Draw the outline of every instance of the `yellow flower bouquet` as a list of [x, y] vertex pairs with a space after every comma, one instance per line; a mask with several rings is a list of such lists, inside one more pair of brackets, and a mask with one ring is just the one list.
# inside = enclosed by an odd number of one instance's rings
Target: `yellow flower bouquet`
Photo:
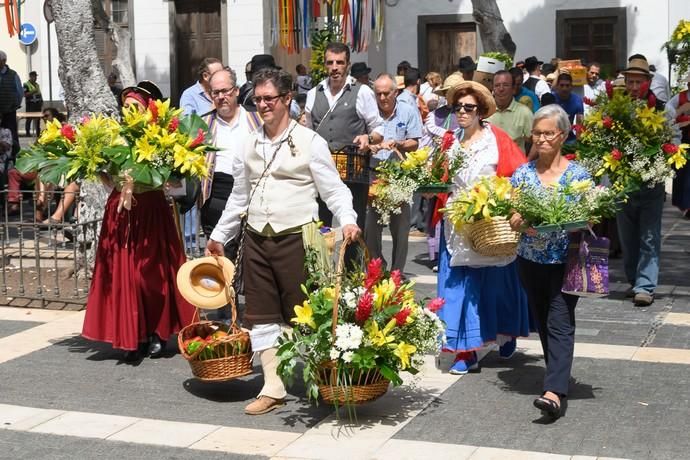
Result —
[[444, 304], [441, 299], [431, 300], [425, 305], [416, 300], [412, 282], [405, 281], [399, 271], [387, 272], [383, 270], [381, 259], [374, 259], [367, 264], [366, 271], [353, 272], [343, 279], [334, 274], [327, 276], [308, 270], [313, 274], [302, 288], [308, 299], [295, 307], [292, 322], [295, 326], [292, 332], [281, 337], [279, 341], [279, 360], [278, 373], [288, 384], [292, 383], [298, 360], [304, 363], [303, 375], [309, 398], [316, 400], [320, 394], [325, 401], [338, 405], [347, 405], [372, 400], [384, 393], [391, 382], [396, 386], [402, 383], [400, 372], [416, 373], [423, 354], [437, 350], [444, 326], [435, 313]]
[[196, 115], [181, 117], [181, 109], [171, 109], [169, 101], [151, 101], [145, 111], [141, 112], [134, 106], [124, 110], [122, 121], [101, 115], [85, 117], [76, 125], [66, 124], [62, 125], [57, 121], [50, 122], [35, 145], [21, 153], [16, 166], [21, 171], [37, 171], [44, 182], [60, 184], [79, 179], [96, 179], [103, 171], [122, 181], [130, 180], [138, 185], [154, 189], [161, 188], [170, 178], [201, 178], [208, 174], [206, 166], [206, 151], [212, 147], [205, 143], [205, 136], [208, 128], [201, 118]]
[[669, 39], [663, 46], [667, 53], [669, 63], [673, 66], [677, 77], [676, 86], [677, 91], [685, 89], [685, 78], [690, 70], [690, 21], [681, 18]]

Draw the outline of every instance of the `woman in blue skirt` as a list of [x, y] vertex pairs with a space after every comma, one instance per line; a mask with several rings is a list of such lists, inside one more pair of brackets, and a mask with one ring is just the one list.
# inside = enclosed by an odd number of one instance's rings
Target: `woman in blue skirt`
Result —
[[[465, 235], [455, 231], [452, 224], [445, 222], [439, 257], [438, 296], [445, 298], [445, 305], [438, 313], [447, 326], [444, 351], [456, 353], [456, 359], [449, 372], [453, 374], [464, 374], [477, 367], [477, 350], [488, 343], [497, 342], [500, 346], [500, 357], [509, 358], [515, 352], [517, 336], [529, 336], [529, 317], [527, 300], [520, 283], [515, 262], [515, 256], [501, 257], [487, 257], [473, 251]], [[464, 159], [463, 166], [453, 179], [453, 188], [449, 201], [460, 192], [470, 188], [482, 177], [495, 175], [509, 177], [526, 160], [524, 154], [505, 132], [482, 120], [495, 112], [496, 104], [491, 94], [482, 84], [466, 81], [448, 91], [447, 99], [456, 114], [460, 128], [456, 132], [455, 144], [449, 151], [451, 155], [462, 155]]]

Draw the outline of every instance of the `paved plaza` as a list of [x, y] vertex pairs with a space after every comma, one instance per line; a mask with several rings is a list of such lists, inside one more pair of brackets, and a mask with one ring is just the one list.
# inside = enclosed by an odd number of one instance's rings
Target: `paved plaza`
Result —
[[[460, 377], [447, 374], [448, 357], [440, 358], [443, 372], [437, 369], [434, 357], [429, 356], [423, 372], [374, 403], [358, 408], [356, 423], [350, 424], [344, 410], [336, 415], [330, 407], [309, 404], [299, 383], [290, 389], [288, 405], [264, 416], [252, 417], [243, 414], [244, 405], [258, 392], [263, 382], [258, 366], [254, 375], [226, 383], [204, 384], [192, 379], [188, 364], [175, 351], [176, 343], [170, 342], [165, 358], [129, 365], [107, 346], [79, 338], [84, 312], [0, 307], [0, 459], [238, 459], [242, 458], [319, 459], [413, 459], [424, 458], [473, 459], [592, 459], [596, 458], [671, 459], [690, 458], [690, 282], [690, 223], [667, 205], [664, 217], [664, 236], [659, 296], [650, 308], [636, 308], [624, 295], [620, 259], [611, 260], [611, 296], [604, 299], [581, 299], [576, 311], [577, 323], [576, 348], [568, 410], [565, 417], [549, 425], [532, 406], [532, 399], [540, 393], [544, 366], [537, 335], [518, 341], [518, 352], [511, 360], [501, 360], [493, 349], [484, 352], [480, 371]], [[417, 281], [421, 297], [435, 294], [435, 278], [424, 238], [412, 238], [407, 275]]]

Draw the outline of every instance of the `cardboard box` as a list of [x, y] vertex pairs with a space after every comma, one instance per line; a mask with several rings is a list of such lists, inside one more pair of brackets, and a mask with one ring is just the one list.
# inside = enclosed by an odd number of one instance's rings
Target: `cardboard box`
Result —
[[573, 80], [573, 86], [584, 86], [587, 81], [587, 72], [586, 67], [582, 65], [580, 59], [570, 60], [560, 61], [558, 68], [561, 73], [566, 73], [570, 74]]
[[505, 63], [501, 61], [491, 58], [483, 56], [480, 56], [477, 65], [476, 71], [478, 71], [493, 74], [500, 70], [505, 70]]
[[480, 83], [486, 87], [492, 92], [493, 86], [493, 73], [491, 73], [480, 71], [474, 71], [473, 81]]

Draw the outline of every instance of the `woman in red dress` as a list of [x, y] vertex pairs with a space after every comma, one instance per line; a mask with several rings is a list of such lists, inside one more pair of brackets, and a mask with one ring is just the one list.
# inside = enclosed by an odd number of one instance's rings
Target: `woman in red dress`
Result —
[[[162, 190], [133, 193], [131, 211], [124, 208], [118, 211], [121, 192], [114, 188], [107, 201], [96, 256], [94, 273], [88, 298], [82, 336], [88, 339], [111, 343], [114, 349], [125, 350], [125, 360], [132, 361], [140, 359], [144, 353], [153, 358], [159, 358], [165, 349], [165, 341], [192, 321], [194, 307], [181, 297], [176, 285], [176, 274], [179, 268], [186, 260], [171, 210]], [[160, 90], [153, 83], [146, 81], [122, 91], [121, 96], [125, 107], [135, 104], [143, 110], [151, 99], [162, 99]]]

